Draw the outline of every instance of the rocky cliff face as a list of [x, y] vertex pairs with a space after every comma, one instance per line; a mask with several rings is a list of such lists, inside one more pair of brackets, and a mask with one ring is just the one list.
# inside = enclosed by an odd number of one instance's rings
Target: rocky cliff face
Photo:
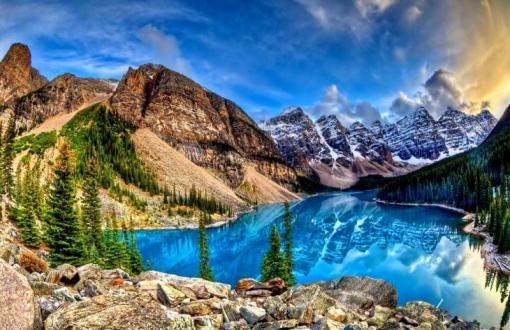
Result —
[[334, 115], [320, 117], [315, 123], [299, 108], [285, 110], [281, 115], [268, 120], [261, 125], [274, 139], [288, 164], [308, 174], [317, 173], [324, 184], [344, 188], [356, 181], [357, 177], [370, 174], [393, 175], [400, 175], [417, 168], [420, 164], [424, 164], [468, 150], [480, 144], [488, 135], [496, 123], [494, 116], [487, 109], [476, 115], [468, 115], [453, 109], [448, 109], [440, 119], [434, 120], [425, 108], [420, 108], [395, 123], [386, 125], [379, 121], [374, 122], [369, 129], [359, 122], [353, 123], [349, 128], [345, 128]]
[[162, 66], [148, 64], [136, 69], [130, 68], [119, 84], [117, 89], [110, 99], [111, 108], [136, 126], [149, 128], [167, 142], [181, 151], [190, 159], [199, 165], [213, 170], [232, 186], [239, 186], [243, 177], [243, 162], [248, 161], [254, 163], [259, 171], [281, 183], [294, 183], [294, 171], [285, 165], [275, 144], [236, 104], [204, 88], [188, 78]]
[[17, 98], [41, 87], [47, 83], [47, 79], [38, 73], [39, 72], [31, 66], [31, 53], [27, 46], [22, 44], [16, 43], [11, 46], [3, 59], [0, 63], [0, 105], [7, 105], [13, 100]]
[[477, 115], [468, 115], [458, 110], [448, 109], [437, 121], [433, 119], [425, 108], [418, 108], [415, 112], [392, 124], [384, 126], [382, 132], [382, 138], [387, 144], [393, 154], [397, 159], [409, 162], [429, 162], [448, 157], [475, 147], [485, 139], [494, 127], [497, 121], [493, 115], [486, 109]]
[[114, 85], [109, 81], [93, 79], [79, 78], [71, 74], [66, 73], [56, 78], [44, 86], [13, 101], [13, 106], [18, 119], [18, 124], [21, 132], [31, 129], [41, 123], [48, 118], [61, 113], [66, 113], [81, 108], [81, 107], [108, 97], [114, 91]]

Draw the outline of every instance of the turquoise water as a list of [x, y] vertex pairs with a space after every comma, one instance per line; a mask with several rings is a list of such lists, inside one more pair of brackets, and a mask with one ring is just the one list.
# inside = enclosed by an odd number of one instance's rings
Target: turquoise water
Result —
[[[399, 305], [414, 300], [423, 300], [442, 307], [469, 320], [477, 319], [485, 326], [499, 326], [505, 312], [508, 278], [484, 270], [479, 250], [479, 241], [462, 233], [458, 228], [462, 221], [458, 214], [435, 208], [381, 205], [372, 201], [373, 193], [337, 193], [314, 196], [291, 205], [293, 216], [293, 240], [297, 282], [301, 283], [335, 278], [345, 275], [363, 275], [384, 279], [395, 286], [399, 293]], [[234, 284], [241, 277], [258, 277], [263, 256], [268, 246], [268, 236], [272, 225], [277, 224], [281, 230], [282, 204], [258, 206], [256, 211], [244, 215], [234, 223], [223, 227], [208, 229], [210, 260], [216, 281]], [[137, 241], [144, 260], [150, 260], [153, 269], [185, 276], [196, 276], [198, 267], [197, 230], [152, 230], [136, 232]]]

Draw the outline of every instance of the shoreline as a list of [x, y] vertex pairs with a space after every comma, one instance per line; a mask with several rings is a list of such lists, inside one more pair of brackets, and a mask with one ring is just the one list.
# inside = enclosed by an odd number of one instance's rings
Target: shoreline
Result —
[[385, 201], [380, 199], [374, 198], [373, 200], [377, 203], [389, 205], [408, 206], [421, 206], [434, 207], [444, 209], [452, 212], [457, 213], [464, 215], [465, 221], [471, 221], [465, 218], [474, 216], [474, 213], [469, 212], [462, 209], [447, 205], [443, 204], [433, 203], [413, 203], [393, 202]]

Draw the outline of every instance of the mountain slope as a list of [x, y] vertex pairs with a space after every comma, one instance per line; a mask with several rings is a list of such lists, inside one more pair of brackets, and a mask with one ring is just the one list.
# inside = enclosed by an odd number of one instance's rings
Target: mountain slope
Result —
[[484, 142], [474, 149], [441, 161], [404, 176], [393, 179], [382, 188], [377, 197], [394, 202], [407, 202], [442, 203], [474, 211], [476, 207], [485, 208], [489, 200], [488, 195], [491, 187], [500, 185], [503, 175], [510, 173], [510, 120], [510, 106], [509, 106], [492, 132]]
[[31, 54], [29, 48], [25, 45], [18, 43], [11, 45], [11, 46], [5, 56], [0, 63], [0, 106], [7, 105], [13, 100], [41, 87], [47, 83], [47, 79], [38, 73], [39, 72], [31, 66]]
[[112, 84], [106, 81], [94, 79], [79, 78], [71, 74], [63, 74], [42, 87], [19, 98], [12, 102], [17, 117], [19, 132], [30, 130], [48, 118], [82, 108], [93, 101], [106, 98], [113, 92], [113, 88]]
[[275, 144], [236, 104], [213, 93], [184, 76], [159, 65], [146, 64], [136, 69], [130, 68], [119, 84], [110, 101], [111, 108], [123, 118], [140, 128], [149, 128], [162, 139], [184, 154], [196, 164], [210, 169], [232, 187], [238, 187], [242, 182], [244, 175], [244, 162], [251, 163], [261, 173], [282, 184], [295, 185], [295, 173], [283, 161]]

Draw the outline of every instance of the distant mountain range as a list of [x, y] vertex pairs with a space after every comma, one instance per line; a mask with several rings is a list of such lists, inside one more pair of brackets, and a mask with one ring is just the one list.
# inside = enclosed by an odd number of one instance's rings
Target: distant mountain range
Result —
[[369, 128], [357, 121], [348, 128], [344, 127], [335, 115], [323, 116], [314, 121], [299, 107], [286, 109], [282, 114], [261, 123], [261, 127], [271, 135], [277, 144], [280, 151], [289, 165], [308, 175], [318, 175], [322, 184], [340, 188], [346, 188], [355, 183], [358, 177], [376, 174], [386, 176], [400, 175], [414, 170], [419, 167], [468, 150], [477, 146], [486, 138], [496, 124], [496, 118], [486, 109], [476, 115], [469, 115], [457, 110], [449, 108], [438, 120], [434, 120], [425, 108], [421, 107], [394, 123], [386, 124], [376, 120]]

